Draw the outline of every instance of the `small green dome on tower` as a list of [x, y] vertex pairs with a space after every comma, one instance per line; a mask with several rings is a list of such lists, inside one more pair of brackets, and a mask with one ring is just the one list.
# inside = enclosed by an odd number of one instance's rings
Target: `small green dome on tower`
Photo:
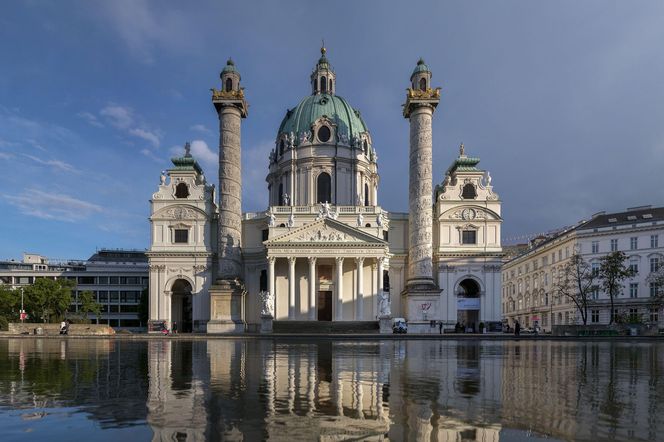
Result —
[[416, 66], [413, 71], [411, 76], [421, 72], [426, 72], [431, 73], [431, 72], [428, 66], [423, 59], [424, 58], [420, 58], [418, 61]]
[[226, 73], [235, 73], [239, 76], [240, 75], [235, 66], [235, 64], [231, 58], [230, 57], [227, 61], [226, 65], [223, 69], [221, 73], [221, 75], [225, 74]]

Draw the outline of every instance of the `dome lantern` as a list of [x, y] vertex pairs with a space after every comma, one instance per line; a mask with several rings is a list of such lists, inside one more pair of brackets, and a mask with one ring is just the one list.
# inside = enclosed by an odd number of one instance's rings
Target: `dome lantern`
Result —
[[320, 50], [321, 55], [311, 75], [312, 95], [323, 94], [327, 94], [334, 95], [336, 84], [335, 74], [326, 56], [326, 49], [324, 43]]

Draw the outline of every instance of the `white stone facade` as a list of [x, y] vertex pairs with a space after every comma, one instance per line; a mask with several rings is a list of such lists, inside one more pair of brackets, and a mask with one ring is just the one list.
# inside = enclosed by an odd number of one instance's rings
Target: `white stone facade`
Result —
[[[626, 265], [635, 267], [638, 274], [624, 283], [622, 293], [614, 301], [619, 315], [632, 316], [644, 323], [664, 324], [662, 308], [653, 306], [651, 302], [651, 285], [648, 279], [651, 272], [664, 262], [664, 208], [640, 207], [617, 213], [598, 213], [589, 220], [550, 236], [536, 239], [529, 250], [505, 264], [502, 271], [503, 292], [502, 297], [502, 312], [511, 326], [517, 319], [522, 326], [530, 327], [536, 323], [548, 331], [554, 325], [582, 324], [581, 315], [571, 300], [557, 297], [553, 290], [553, 284], [570, 257], [577, 251], [591, 266], [598, 267], [600, 258], [613, 251], [623, 251], [627, 256]], [[610, 319], [609, 296], [599, 289], [594, 295], [588, 313], [588, 324], [608, 324]]]

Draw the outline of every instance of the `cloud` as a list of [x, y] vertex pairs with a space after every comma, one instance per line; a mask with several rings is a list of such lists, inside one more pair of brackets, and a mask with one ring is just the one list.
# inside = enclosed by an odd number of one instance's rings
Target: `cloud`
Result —
[[134, 112], [130, 107], [113, 104], [109, 104], [100, 111], [100, 115], [104, 116], [110, 124], [116, 128], [121, 130], [132, 136], [148, 141], [154, 148], [159, 147], [161, 135], [159, 131], [147, 129], [144, 125], [136, 123], [138, 119]]
[[133, 125], [134, 121], [133, 112], [130, 108], [122, 106], [116, 105], [108, 105], [100, 111], [100, 115], [106, 117], [110, 124], [120, 129], [127, 129]]
[[195, 124], [190, 127], [190, 130], [202, 133], [207, 133], [205, 134], [211, 133], [211, 130], [206, 127], [205, 125], [201, 124]]
[[63, 161], [57, 160], [44, 160], [40, 158], [33, 156], [34, 155], [22, 154], [27, 158], [39, 164], [50, 167], [54, 169], [60, 170], [66, 172], [77, 172], [76, 168], [70, 164]]
[[9, 153], [1, 152], [0, 153], [0, 159], [3, 160], [8, 160], [14, 157], [14, 155]]
[[160, 141], [159, 136], [155, 133], [144, 129], [138, 128], [128, 130], [130, 134], [143, 139], [151, 143], [153, 147], [157, 147], [160, 145]]
[[149, 149], [142, 149], [140, 152], [140, 153], [154, 161], [159, 163], [163, 162], [163, 159], [158, 157]]
[[88, 112], [80, 112], [76, 114], [79, 118], [81, 118], [87, 122], [91, 125], [97, 127], [104, 127], [104, 126], [99, 120], [96, 116]]
[[93, 214], [103, 212], [103, 208], [95, 204], [66, 195], [46, 192], [36, 189], [28, 189], [17, 195], [4, 195], [4, 197], [9, 203], [18, 208], [21, 213], [27, 215], [49, 220], [56, 220], [70, 222], [77, 222], [88, 218]]

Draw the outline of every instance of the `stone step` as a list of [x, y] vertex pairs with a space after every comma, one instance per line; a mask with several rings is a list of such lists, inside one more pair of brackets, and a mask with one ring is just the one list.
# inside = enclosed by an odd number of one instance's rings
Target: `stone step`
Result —
[[284, 320], [273, 322], [273, 333], [309, 334], [346, 333], [379, 333], [379, 323], [376, 321], [293, 321]]

